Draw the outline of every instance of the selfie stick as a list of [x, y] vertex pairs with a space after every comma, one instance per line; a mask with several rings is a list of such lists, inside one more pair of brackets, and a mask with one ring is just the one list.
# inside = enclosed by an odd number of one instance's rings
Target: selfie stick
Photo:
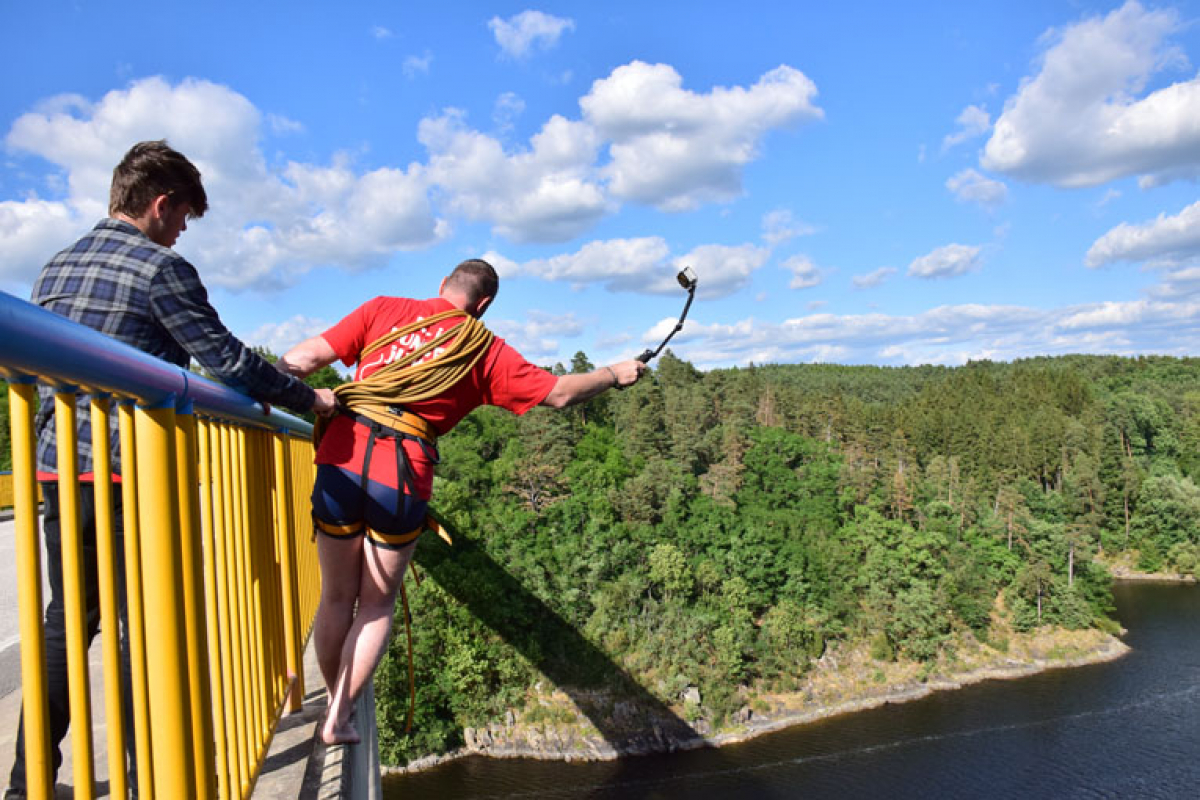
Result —
[[683, 324], [694, 298], [695, 289], [697, 284], [697, 278], [690, 267], [684, 267], [677, 275], [677, 281], [688, 293], [688, 297], [682, 313], [674, 328], [654, 351], [648, 349], [636, 358], [643, 363], [648, 363], [651, 359], [656, 358], [673, 336], [682, 329]]

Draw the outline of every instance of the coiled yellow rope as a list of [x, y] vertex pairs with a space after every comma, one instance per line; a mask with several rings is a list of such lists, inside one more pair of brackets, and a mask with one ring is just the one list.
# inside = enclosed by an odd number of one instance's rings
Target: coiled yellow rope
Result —
[[[342, 384], [333, 390], [340, 406], [375, 419], [391, 413], [388, 407], [418, 402], [440, 395], [465, 377], [487, 351], [494, 336], [479, 320], [458, 309], [452, 309], [411, 323], [393, 331], [370, 344], [359, 356], [359, 361], [399, 339], [448, 319], [463, 317], [464, 321], [445, 330], [407, 355], [390, 363], [363, 379]], [[318, 418], [314, 432], [314, 445], [318, 444], [328, 423], [324, 418]], [[420, 360], [438, 348], [445, 349], [425, 362]]]

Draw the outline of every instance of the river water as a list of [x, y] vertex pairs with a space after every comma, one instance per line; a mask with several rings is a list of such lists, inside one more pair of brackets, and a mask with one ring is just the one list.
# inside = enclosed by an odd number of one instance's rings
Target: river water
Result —
[[589, 764], [470, 757], [425, 772], [385, 779], [384, 798], [689, 798], [1022, 798], [1200, 798], [1200, 585], [1119, 583], [1114, 586], [1117, 614], [1133, 652], [1114, 662], [1048, 672], [1016, 680], [990, 681], [918, 700], [820, 721], [725, 748]]

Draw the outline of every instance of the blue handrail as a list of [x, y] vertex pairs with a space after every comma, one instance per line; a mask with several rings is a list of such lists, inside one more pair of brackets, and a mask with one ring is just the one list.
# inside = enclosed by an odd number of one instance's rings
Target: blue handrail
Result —
[[12, 381], [28, 380], [31, 376], [56, 387], [74, 387], [81, 392], [114, 394], [135, 399], [143, 405], [154, 407], [172, 403], [177, 409], [192, 406], [196, 413], [213, 415], [247, 424], [311, 436], [312, 425], [273, 407], [269, 415], [264, 415], [260, 404], [247, 396], [186, 369], [161, 360], [92, 329], [74, 322], [0, 290], [0, 375]]

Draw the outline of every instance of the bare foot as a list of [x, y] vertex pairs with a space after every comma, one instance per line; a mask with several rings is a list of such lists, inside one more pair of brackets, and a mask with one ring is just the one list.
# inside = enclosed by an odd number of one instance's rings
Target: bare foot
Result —
[[348, 722], [340, 726], [335, 725], [331, 719], [327, 719], [321, 729], [321, 739], [326, 745], [355, 744], [360, 741], [360, 736], [353, 724]]

